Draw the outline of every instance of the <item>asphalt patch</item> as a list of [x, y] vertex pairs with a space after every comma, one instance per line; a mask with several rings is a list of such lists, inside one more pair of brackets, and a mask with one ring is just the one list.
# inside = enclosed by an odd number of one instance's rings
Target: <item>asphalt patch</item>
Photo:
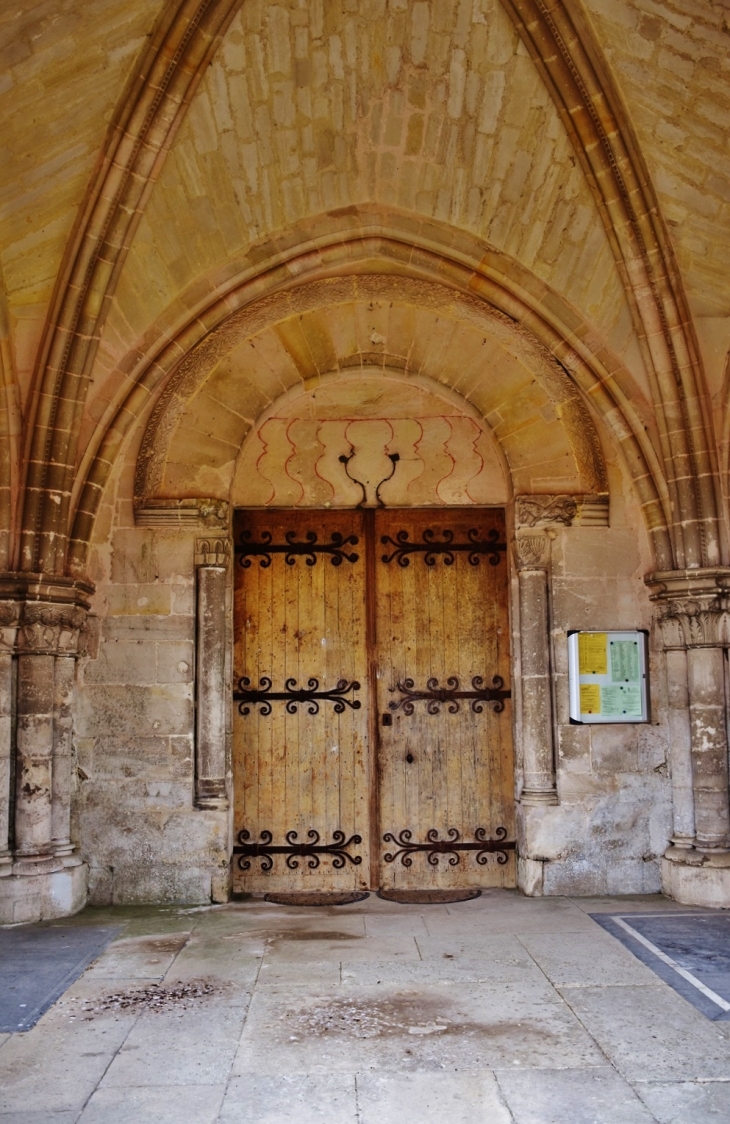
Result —
[[0, 929], [0, 1032], [23, 1032], [31, 1029], [39, 1019], [82, 973], [104, 950], [120, 930], [120, 926], [81, 926], [54, 922]]
[[712, 1021], [730, 1021], [730, 913], [717, 911], [705, 912], [594, 914], [589, 915], [675, 990]]

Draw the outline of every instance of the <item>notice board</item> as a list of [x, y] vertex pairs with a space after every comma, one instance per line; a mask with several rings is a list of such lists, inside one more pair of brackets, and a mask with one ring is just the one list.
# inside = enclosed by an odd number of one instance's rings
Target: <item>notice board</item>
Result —
[[570, 717], [572, 723], [633, 723], [649, 721], [649, 702], [647, 678], [647, 630], [627, 631], [572, 631], [568, 633], [569, 659]]

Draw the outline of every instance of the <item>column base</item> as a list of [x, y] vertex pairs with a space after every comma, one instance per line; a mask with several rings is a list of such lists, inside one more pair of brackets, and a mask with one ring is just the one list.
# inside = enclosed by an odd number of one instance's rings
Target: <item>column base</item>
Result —
[[520, 803], [527, 806], [555, 806], [559, 804], [558, 795], [556, 789], [538, 790], [533, 790], [523, 789], [519, 799]]
[[14, 874], [0, 881], [0, 924], [20, 924], [69, 916], [81, 910], [86, 905], [88, 866], [84, 863], [51, 872], [31, 874]]
[[730, 852], [721, 852], [712, 854], [670, 847], [661, 860], [662, 888], [663, 893], [682, 904], [711, 908], [730, 908]]

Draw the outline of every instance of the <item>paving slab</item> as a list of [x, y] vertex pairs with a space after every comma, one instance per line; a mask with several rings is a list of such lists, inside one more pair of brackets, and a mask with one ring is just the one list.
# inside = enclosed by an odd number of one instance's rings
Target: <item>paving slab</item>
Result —
[[220, 1116], [220, 1124], [320, 1124], [360, 1124], [357, 1112], [355, 1077], [351, 1074], [317, 1075], [302, 1075], [283, 1074], [276, 1076], [248, 1075], [231, 1079]]
[[0, 1124], [76, 1124], [79, 1118], [79, 1110], [67, 1111], [69, 1112], [24, 1111], [5, 1113], [0, 1113]]
[[359, 1112], [359, 1124], [405, 1124], [412, 1121], [422, 1124], [465, 1124], [512, 1124], [512, 1118], [505, 1104], [494, 1075], [488, 1072], [476, 1074], [415, 1072], [407, 1074], [366, 1074], [357, 1076], [357, 1096]]
[[202, 1086], [126, 1087], [122, 1089], [105, 1087], [99, 1088], [93, 1095], [79, 1118], [79, 1124], [184, 1124], [213, 1124], [217, 1121], [226, 1086], [222, 1084], [217, 1086]]
[[190, 930], [180, 932], [166, 933], [155, 932], [139, 936], [127, 937], [114, 941], [98, 959], [90, 969], [89, 974], [110, 979], [117, 977], [147, 979], [162, 979], [190, 937]]
[[637, 1092], [660, 1124], [726, 1124], [730, 1117], [730, 1082], [707, 1082], [697, 1083], [687, 1082], [657, 1083], [647, 1082], [636, 1084]]
[[132, 1020], [112, 1017], [88, 1022], [80, 1020], [70, 1024], [65, 1016], [49, 1018], [55, 1014], [52, 1010], [28, 1033], [14, 1035], [0, 1050], [0, 1120], [2, 1113], [36, 1111], [43, 1113], [80, 1111], [100, 1081], [115, 1054], [128, 1034]]
[[592, 987], [560, 989], [561, 994], [614, 1066], [630, 1081], [646, 1080], [648, 1073], [656, 1080], [697, 1080], [730, 1079], [730, 1024], [712, 1023], [666, 985], [660, 983], [653, 987], [618, 986], [601, 988]]
[[588, 1069], [499, 1070], [496, 1076], [515, 1124], [593, 1124], [655, 1124], [655, 1118], [628, 1083], [611, 1067]]
[[226, 1082], [238, 1044], [245, 1016], [245, 1007], [223, 1007], [210, 1001], [194, 1009], [184, 1009], [178, 1012], [161, 1012], [141, 1015], [103, 1077], [102, 1087], [217, 1085]]
[[598, 930], [594, 932], [573, 932], [567, 940], [565, 934], [521, 934], [519, 941], [535, 962], [553, 984], [562, 987], [633, 985], [656, 985], [656, 975], [627, 949]]

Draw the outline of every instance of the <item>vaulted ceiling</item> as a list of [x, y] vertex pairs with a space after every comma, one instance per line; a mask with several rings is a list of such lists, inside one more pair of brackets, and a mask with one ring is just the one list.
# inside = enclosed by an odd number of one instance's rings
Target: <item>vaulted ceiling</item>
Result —
[[438, 248], [456, 286], [458, 266], [499, 281], [505, 315], [510, 301], [524, 301], [521, 321], [541, 316], [540, 338], [549, 347], [574, 349], [611, 400], [596, 409], [620, 442], [627, 431], [638, 450], [633, 476], [651, 480], [651, 520], [669, 527], [664, 564], [707, 565], [720, 558], [715, 506], [721, 499], [723, 372], [730, 339], [730, 166], [726, 138], [730, 107], [730, 30], [723, 0], [600, 0], [547, 4], [539, 0], [175, 0], [50, 0], [0, 13], [0, 247], [4, 433], [0, 509], [6, 533], [13, 521], [24, 537], [4, 536], [2, 567], [63, 573], [79, 510], [91, 514], [117, 449], [161, 392], [174, 364], [158, 359], [166, 345], [183, 353], [224, 317], [211, 306], [259, 277], [260, 296], [281, 264], [352, 237], [383, 235], [410, 247], [409, 271], [421, 268], [412, 248]]

